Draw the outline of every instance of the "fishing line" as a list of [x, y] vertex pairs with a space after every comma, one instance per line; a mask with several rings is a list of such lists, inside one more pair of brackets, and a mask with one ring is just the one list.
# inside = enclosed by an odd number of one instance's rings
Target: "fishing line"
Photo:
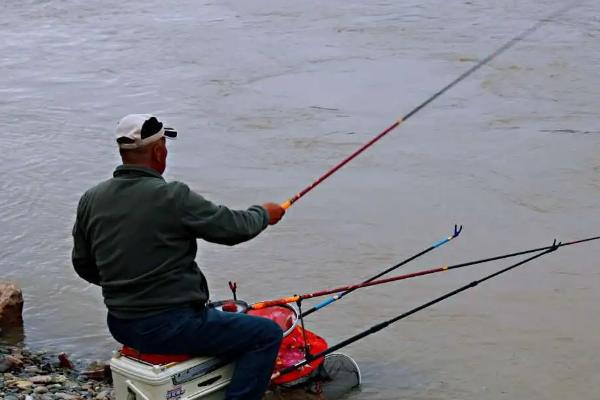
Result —
[[492, 53], [467, 70], [457, 78], [435, 93], [387, 128], [328, 171], [312, 183], [302, 190], [281, 204], [284, 209], [288, 208], [297, 201], [329, 177], [364, 151], [396, 128], [402, 123], [410, 118], [447, 91], [504, 52], [509, 49], [522, 40], [533, 33], [543, 25], [566, 12], [578, 4], [580, 2], [575, 2], [558, 10], [547, 17], [540, 20], [531, 27], [504, 44]]

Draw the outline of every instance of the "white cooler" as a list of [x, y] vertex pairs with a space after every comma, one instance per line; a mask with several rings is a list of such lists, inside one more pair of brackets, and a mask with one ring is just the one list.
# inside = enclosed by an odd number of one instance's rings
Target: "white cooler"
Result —
[[193, 358], [186, 361], [162, 365], [154, 365], [125, 356], [116, 351], [110, 362], [114, 385], [116, 400], [193, 400], [197, 399], [210, 400], [223, 400], [225, 387], [229, 384], [234, 370], [234, 364], [225, 362], [219, 359], [202, 357]]

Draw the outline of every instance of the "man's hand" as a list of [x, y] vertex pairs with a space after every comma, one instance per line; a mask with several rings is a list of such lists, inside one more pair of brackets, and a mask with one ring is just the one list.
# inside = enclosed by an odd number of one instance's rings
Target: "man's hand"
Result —
[[261, 206], [267, 211], [269, 218], [269, 225], [273, 225], [279, 222], [285, 213], [285, 209], [283, 208], [278, 204], [274, 203], [266, 203]]

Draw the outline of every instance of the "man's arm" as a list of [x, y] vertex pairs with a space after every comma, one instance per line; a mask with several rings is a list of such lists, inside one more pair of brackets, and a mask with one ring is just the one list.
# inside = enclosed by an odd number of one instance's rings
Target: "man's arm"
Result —
[[98, 269], [91, 253], [91, 247], [83, 231], [80, 226], [79, 217], [79, 208], [78, 210], [78, 215], [73, 228], [73, 238], [74, 242], [72, 254], [72, 263], [77, 274], [82, 278], [90, 283], [97, 285], [100, 285], [100, 277]]
[[218, 206], [192, 191], [184, 184], [178, 183], [180, 192], [180, 212], [182, 223], [197, 237], [210, 242], [227, 245], [235, 245], [254, 238], [270, 224], [276, 224], [286, 211], [277, 205], [269, 204], [262, 206], [253, 206], [245, 210], [232, 210], [224, 206]]

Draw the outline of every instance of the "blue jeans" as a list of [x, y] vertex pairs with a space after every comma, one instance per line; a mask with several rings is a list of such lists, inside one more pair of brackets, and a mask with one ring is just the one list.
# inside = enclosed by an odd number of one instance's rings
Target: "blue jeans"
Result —
[[117, 341], [143, 353], [166, 354], [186, 354], [202, 356], [212, 356], [236, 359], [236, 365], [232, 380], [226, 392], [226, 400], [260, 400], [268, 386], [282, 338], [282, 329], [274, 322], [264, 318], [235, 313], [222, 312], [211, 308], [200, 309], [182, 308], [139, 319], [119, 319], [109, 314], [107, 319], [110, 332]]

